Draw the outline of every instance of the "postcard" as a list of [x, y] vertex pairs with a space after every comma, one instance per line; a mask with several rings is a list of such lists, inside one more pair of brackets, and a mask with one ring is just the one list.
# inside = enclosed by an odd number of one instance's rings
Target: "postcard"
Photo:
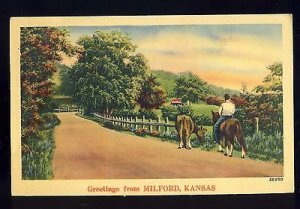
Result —
[[288, 14], [268, 15], [217, 15], [201, 16], [197, 15], [151, 16], [45, 17], [12, 17], [10, 24], [11, 91], [11, 189], [14, 196], [69, 196], [80, 195], [103, 196], [158, 195], [202, 195], [231, 194], [289, 193], [294, 191], [293, 47], [292, 16]]

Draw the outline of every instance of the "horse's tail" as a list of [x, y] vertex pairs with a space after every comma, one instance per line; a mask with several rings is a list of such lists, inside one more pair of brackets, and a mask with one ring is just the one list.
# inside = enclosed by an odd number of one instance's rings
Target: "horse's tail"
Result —
[[247, 148], [245, 143], [242, 127], [240, 121], [237, 120], [236, 126], [237, 134], [236, 132], [237, 138], [240, 144], [244, 150], [246, 152], [247, 152]]

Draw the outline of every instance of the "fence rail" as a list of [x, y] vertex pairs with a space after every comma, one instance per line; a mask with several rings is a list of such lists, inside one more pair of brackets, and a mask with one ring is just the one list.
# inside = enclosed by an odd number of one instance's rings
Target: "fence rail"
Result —
[[161, 120], [158, 116], [157, 120], [148, 119], [148, 121], [143, 117], [140, 119], [136, 117], [135, 118], [131, 117], [117, 117], [108, 115], [93, 113], [94, 116], [99, 119], [105, 122], [107, 121], [112, 122], [113, 125], [119, 125], [123, 127], [124, 128], [131, 128], [138, 129], [138, 125], [139, 126], [143, 129], [147, 128], [150, 132], [154, 130], [161, 132], [161, 127], [163, 127], [163, 131], [165, 132], [169, 132], [169, 128], [171, 127], [175, 127], [175, 125], [174, 124], [170, 124], [168, 118], [165, 118], [165, 122], [161, 122]]
[[57, 113], [64, 112], [81, 112], [81, 109], [79, 108], [56, 108], [58, 109], [53, 109], [54, 112], [59, 112]]

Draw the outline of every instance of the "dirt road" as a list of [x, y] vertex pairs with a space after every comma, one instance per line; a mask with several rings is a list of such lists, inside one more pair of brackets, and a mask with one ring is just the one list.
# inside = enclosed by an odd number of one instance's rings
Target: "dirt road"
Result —
[[74, 113], [57, 113], [61, 123], [55, 130], [55, 137], [56, 147], [53, 160], [54, 174], [54, 179], [105, 179], [124, 178], [128, 179], [135, 178], [176, 178], [225, 177], [232, 177], [281, 176], [283, 173], [283, 167], [277, 164], [257, 161], [249, 159], [232, 158], [226, 157], [219, 153], [202, 151], [198, 149], [186, 150], [184, 149], [178, 150], [177, 145], [167, 142], [163, 142], [159, 140], [143, 138], [107, 129], [94, 122], [77, 117]]

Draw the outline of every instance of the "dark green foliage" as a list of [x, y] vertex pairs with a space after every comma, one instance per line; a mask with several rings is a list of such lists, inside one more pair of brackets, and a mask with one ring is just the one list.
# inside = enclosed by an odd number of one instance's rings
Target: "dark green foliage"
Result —
[[138, 117], [141, 118], [144, 116], [145, 116], [145, 119], [157, 119], [157, 115], [155, 114], [156, 113], [150, 110], [140, 109], [139, 108]]
[[210, 126], [212, 125], [212, 119], [208, 116], [204, 114], [200, 114], [202, 115], [194, 115], [192, 118], [195, 124], [196, 123], [197, 125]]
[[59, 69], [59, 77], [61, 81], [60, 87], [59, 85], [57, 89], [56, 91], [56, 94], [69, 96], [73, 96], [74, 94], [74, 83], [71, 78], [70, 74], [71, 69], [65, 65], [57, 64], [57, 68]]
[[103, 31], [97, 31], [91, 36], [82, 37], [78, 42], [78, 43], [83, 49], [80, 54], [79, 59], [71, 71], [71, 78], [74, 83], [74, 96], [75, 100], [80, 106], [84, 107], [84, 113], [89, 114], [93, 112], [98, 112], [110, 114], [116, 110], [133, 108], [144, 79], [145, 73], [148, 68], [146, 61], [143, 55], [135, 52], [136, 46], [132, 44], [129, 37], [117, 31], [111, 31], [107, 32]]
[[138, 116], [140, 114], [133, 109], [121, 109], [119, 110], [115, 110], [112, 114], [112, 116], [119, 117], [123, 117], [128, 118], [126, 117], [130, 118], [130, 117], [134, 118]]
[[175, 121], [177, 116], [180, 115], [185, 114], [183, 115], [188, 115], [192, 117], [193, 116], [193, 112], [190, 106], [185, 105], [181, 106], [176, 106], [168, 105], [170, 106], [165, 106], [161, 108], [161, 110], [163, 118], [169, 117], [168, 118], [169, 120], [174, 121]]
[[197, 76], [191, 73], [181, 73], [183, 74], [179, 74], [175, 81], [174, 88], [174, 94], [177, 98], [181, 98], [183, 102], [185, 102], [189, 100], [191, 102], [197, 102], [201, 100], [204, 100], [209, 94], [213, 93], [211, 89], [208, 86], [206, 82], [202, 80]]
[[42, 124], [43, 124], [41, 128], [41, 129], [45, 130], [49, 130], [54, 129], [54, 127], [60, 124], [60, 121], [56, 115], [52, 113], [46, 113], [42, 114]]

